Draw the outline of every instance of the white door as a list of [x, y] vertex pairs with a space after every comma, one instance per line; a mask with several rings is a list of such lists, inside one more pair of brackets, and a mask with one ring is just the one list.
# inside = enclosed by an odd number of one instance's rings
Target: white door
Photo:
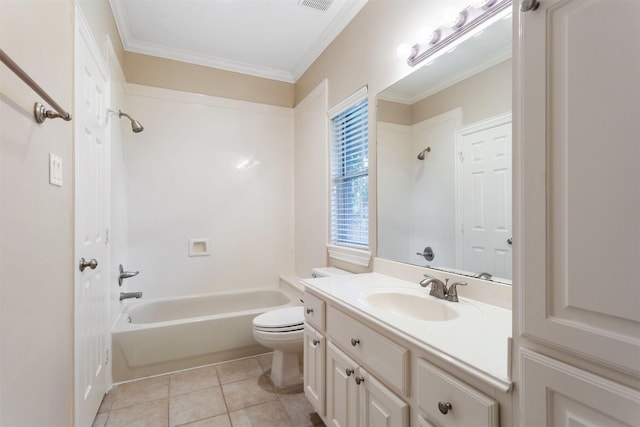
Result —
[[522, 280], [521, 292], [522, 326], [524, 335], [623, 372], [640, 375], [640, 152], [640, 2], [636, 0], [542, 0], [538, 9], [521, 14], [521, 91], [522, 95], [520, 159], [520, 191], [524, 195], [520, 209], [521, 234]]
[[512, 234], [511, 195], [512, 156], [511, 151], [512, 144], [510, 115], [463, 128], [458, 135], [459, 151], [458, 155], [460, 188], [459, 199], [459, 217], [463, 221], [458, 226], [461, 237], [460, 252], [461, 258], [457, 264], [463, 270], [471, 272], [488, 272], [497, 277], [511, 279], [512, 275], [511, 232]]
[[[108, 276], [109, 268], [107, 230], [109, 206], [107, 187], [108, 156], [107, 135], [105, 123], [107, 84], [107, 71], [88, 29], [80, 13], [76, 9], [75, 84], [75, 205], [75, 252], [76, 256], [75, 297], [75, 426], [90, 426], [106, 390], [109, 338], [108, 313]], [[80, 270], [81, 258], [89, 265]]]

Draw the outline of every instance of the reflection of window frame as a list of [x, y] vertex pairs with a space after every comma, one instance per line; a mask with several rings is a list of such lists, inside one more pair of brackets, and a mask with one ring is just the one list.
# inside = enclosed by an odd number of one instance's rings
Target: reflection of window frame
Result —
[[349, 246], [360, 248], [369, 248], [369, 205], [368, 172], [369, 168], [368, 141], [368, 105], [367, 88], [364, 87], [332, 109], [329, 113], [331, 142], [331, 163], [330, 240], [331, 244]]

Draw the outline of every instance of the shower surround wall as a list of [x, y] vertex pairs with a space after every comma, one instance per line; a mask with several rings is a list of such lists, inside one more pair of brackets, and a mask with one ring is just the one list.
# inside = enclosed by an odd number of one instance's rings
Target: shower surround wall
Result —
[[[294, 271], [293, 150], [293, 109], [137, 85], [126, 85], [128, 112], [145, 126], [145, 131], [130, 138], [126, 148], [128, 191], [128, 269], [140, 270], [140, 275], [127, 281], [128, 291], [142, 291], [145, 299], [186, 295], [234, 289], [277, 286], [279, 274]], [[208, 239], [209, 256], [189, 256], [189, 239]], [[237, 166], [245, 160], [258, 164], [244, 169]]]

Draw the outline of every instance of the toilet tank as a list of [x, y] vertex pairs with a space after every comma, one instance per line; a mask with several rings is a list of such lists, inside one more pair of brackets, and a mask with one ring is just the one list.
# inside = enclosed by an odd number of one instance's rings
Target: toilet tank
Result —
[[324, 277], [343, 275], [349, 275], [353, 273], [333, 267], [319, 267], [317, 268], [312, 268], [311, 275], [313, 278]]

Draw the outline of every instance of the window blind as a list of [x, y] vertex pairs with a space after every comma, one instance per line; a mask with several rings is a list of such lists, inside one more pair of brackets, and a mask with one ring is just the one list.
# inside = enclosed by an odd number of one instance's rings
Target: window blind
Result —
[[331, 241], [335, 244], [343, 244], [364, 247], [368, 247], [369, 235], [368, 190], [368, 168], [369, 164], [368, 149], [368, 101], [366, 97], [331, 118], [332, 132], [332, 149], [331, 174], [332, 178], [331, 199]]

